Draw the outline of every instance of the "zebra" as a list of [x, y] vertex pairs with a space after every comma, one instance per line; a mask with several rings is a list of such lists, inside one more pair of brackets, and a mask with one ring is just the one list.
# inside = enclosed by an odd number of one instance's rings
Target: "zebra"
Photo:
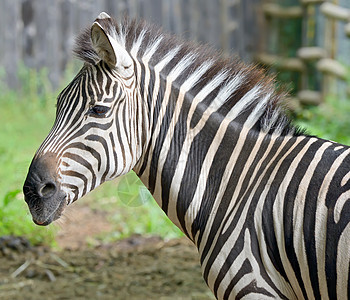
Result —
[[204, 280], [217, 299], [349, 299], [350, 217], [350, 147], [313, 136], [292, 124], [283, 107], [286, 93], [275, 88], [274, 80], [257, 67], [240, 62], [237, 58], [227, 58], [208, 47], [185, 41], [143, 21], [126, 18], [118, 22], [103, 11], [90, 27], [77, 36], [74, 54], [85, 63], [78, 74], [58, 96], [55, 123], [33, 158], [23, 187], [24, 195], [34, 222], [39, 225], [47, 225], [59, 218], [67, 206], [103, 183], [134, 170], [161, 208], [197, 247]]

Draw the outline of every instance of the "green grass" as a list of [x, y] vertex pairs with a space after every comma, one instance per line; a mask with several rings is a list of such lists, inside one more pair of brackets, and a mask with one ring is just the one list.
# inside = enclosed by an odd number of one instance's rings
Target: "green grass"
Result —
[[114, 180], [105, 183], [78, 201], [83, 201], [89, 205], [92, 209], [100, 210], [108, 212], [108, 218], [113, 228], [111, 232], [102, 235], [97, 238], [103, 242], [108, 242], [127, 237], [133, 234], [152, 235], [158, 235], [165, 239], [169, 239], [183, 236], [183, 234], [168, 218], [158, 205], [133, 171], [127, 174]]
[[28, 77], [31, 81], [19, 91], [9, 91], [4, 87], [0, 87], [0, 117], [1, 123], [0, 140], [0, 235], [23, 235], [30, 239], [32, 243], [37, 244], [42, 243], [49, 244], [53, 244], [55, 231], [51, 228], [47, 229], [43, 229], [34, 225], [29, 214], [21, 192], [26, 173], [36, 149], [49, 131], [52, 124], [54, 113], [54, 95], [41, 88], [39, 81], [43, 82], [43, 78], [47, 78], [44, 73], [37, 73], [33, 71], [28, 72]]
[[341, 144], [350, 145], [350, 120], [349, 116], [350, 110], [350, 99], [344, 100], [339, 100], [334, 97], [328, 97], [324, 103], [316, 107], [311, 107], [301, 110], [297, 115], [296, 124], [306, 129], [309, 134], [317, 136], [324, 139], [332, 140]]
[[113, 231], [102, 235], [98, 238], [104, 242], [108, 242], [127, 237], [133, 234], [151, 235], [158, 235], [166, 239], [179, 237], [183, 235], [179, 229], [170, 221], [132, 170], [131, 172], [113, 181], [105, 183], [82, 199], [78, 200], [86, 202], [92, 208], [108, 212], [109, 220], [113, 227]]

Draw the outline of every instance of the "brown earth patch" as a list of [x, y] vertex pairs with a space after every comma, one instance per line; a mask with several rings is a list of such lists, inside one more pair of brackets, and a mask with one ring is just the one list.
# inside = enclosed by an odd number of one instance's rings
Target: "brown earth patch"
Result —
[[11, 239], [0, 240], [0, 299], [10, 300], [45, 299], [136, 299], [214, 299], [202, 277], [196, 248], [185, 238], [175, 240], [165, 241], [158, 237], [145, 237], [137, 235], [117, 242], [93, 247], [88, 246], [98, 244], [87, 240], [98, 234], [112, 230], [106, 212], [93, 210], [84, 203], [76, 203], [59, 223], [60, 230], [57, 240], [60, 251], [55, 251], [43, 247], [31, 248], [25, 239]]
[[55, 252], [41, 248], [20, 253], [14, 252], [10, 254], [0, 256], [0, 299], [138, 299], [214, 299], [202, 278], [195, 247], [185, 239], [172, 240], [167, 242], [155, 237], [146, 238], [139, 236], [135, 236], [122, 241], [93, 249], [73, 250], [66, 250]]
[[86, 247], [90, 240], [95, 236], [112, 230], [112, 225], [108, 221], [108, 214], [105, 212], [92, 209], [83, 202], [74, 203], [65, 213], [63, 217], [56, 222], [59, 227], [59, 230], [56, 239], [57, 244], [59, 248], [75, 250]]

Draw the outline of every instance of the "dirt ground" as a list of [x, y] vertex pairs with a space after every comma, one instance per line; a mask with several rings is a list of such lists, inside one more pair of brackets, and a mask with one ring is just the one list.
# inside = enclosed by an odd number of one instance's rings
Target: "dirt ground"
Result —
[[[75, 226], [68, 224], [59, 235], [58, 243], [63, 250], [55, 251], [41, 247], [32, 249], [25, 240], [9, 238], [0, 240], [0, 299], [126, 299], [214, 299], [201, 276], [196, 250], [192, 244], [184, 238], [175, 240], [164, 241], [157, 237], [150, 237], [134, 236], [127, 239], [110, 244], [91, 248], [86, 245], [86, 238], [92, 231], [95, 235], [100, 231], [108, 230], [108, 224], [100, 213], [85, 208], [80, 210], [82, 215], [75, 218]], [[93, 220], [94, 225], [90, 224], [88, 220]], [[85, 229], [76, 232], [77, 228]], [[76, 222], [81, 222], [79, 227]]]

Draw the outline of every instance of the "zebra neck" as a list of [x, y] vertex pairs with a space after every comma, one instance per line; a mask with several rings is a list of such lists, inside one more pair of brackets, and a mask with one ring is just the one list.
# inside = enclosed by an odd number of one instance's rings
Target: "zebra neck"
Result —
[[[221, 162], [229, 163], [229, 156], [239, 157], [239, 147], [232, 142], [242, 138], [249, 152], [249, 145], [253, 145], [266, 134], [261, 133], [261, 124], [264, 124], [264, 133], [275, 127], [275, 134], [281, 134], [283, 128], [278, 110], [271, 112], [270, 120], [260, 121], [265, 113], [272, 96], [272, 90], [262, 88], [261, 84], [254, 84], [248, 75], [238, 72], [228, 80], [225, 72], [205, 77], [207, 82], [198, 84], [213, 64], [209, 61], [204, 63], [189, 75], [185, 72], [191, 64], [191, 56], [186, 56], [175, 64], [170, 63], [179, 49], [174, 47], [160, 62], [149, 66], [149, 58], [136, 59], [140, 96], [147, 105], [148, 125], [147, 140], [143, 146], [143, 153], [139, 162], [134, 169], [160, 206], [173, 222], [193, 240], [203, 226], [215, 199], [215, 193], [220, 185], [222, 172], [227, 169]], [[247, 91], [241, 87], [247, 86], [247, 82], [254, 86]], [[228, 101], [233, 94], [237, 99]], [[222, 165], [218, 169], [215, 165]]]
[[[173, 88], [170, 96], [166, 98], [166, 87], [162, 103], [155, 103], [154, 107], [160, 107], [158, 114], [154, 113], [160, 125], [153, 128], [147, 148], [138, 166], [134, 169], [160, 206], [174, 224], [178, 226], [192, 241], [196, 242], [199, 233], [204, 231], [211, 214], [215, 213], [211, 208], [220, 206], [214, 203], [222, 200], [217, 197], [221, 185], [222, 175], [226, 172], [230, 176], [234, 165], [237, 160], [244, 144], [247, 153], [258, 143], [262, 143], [266, 135], [248, 127], [244, 127], [220, 114], [212, 113], [202, 113], [207, 108], [193, 109], [193, 96], [185, 95], [179, 90]], [[150, 123], [157, 124], [155, 120]]]
[[[133, 169], [152, 194], [154, 198], [162, 209], [177, 226], [184, 231], [182, 226], [177, 217], [177, 203], [180, 203], [180, 198], [178, 198], [179, 190], [186, 166], [188, 149], [192, 142], [190, 138], [194, 136], [189, 127], [189, 109], [192, 99], [190, 95], [174, 85], [169, 78], [165, 79], [155, 70], [144, 68], [153, 70], [149, 76], [154, 84], [148, 91], [141, 89], [144, 100], [148, 105], [149, 117], [148, 115], [149, 130], [147, 146], [144, 148], [144, 152], [139, 162]], [[150, 90], [153, 90], [153, 96], [150, 98]]]

